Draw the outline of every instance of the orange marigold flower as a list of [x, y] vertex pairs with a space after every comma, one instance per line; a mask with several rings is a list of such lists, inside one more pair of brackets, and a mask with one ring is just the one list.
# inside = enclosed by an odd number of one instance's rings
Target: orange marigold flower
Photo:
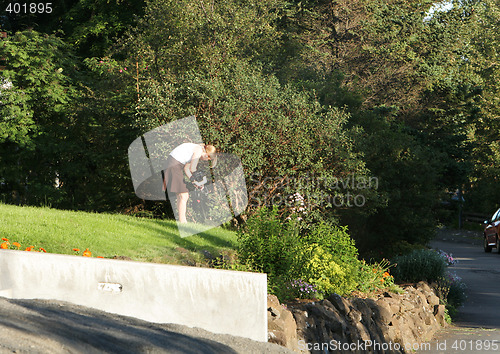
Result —
[[78, 252], [81, 250], [77, 248], [73, 248], [73, 251]]
[[382, 279], [384, 278], [380, 279], [381, 283], [384, 283], [384, 279]]
[[9, 245], [9, 244], [8, 242], [4, 242], [0, 244], [0, 249], [8, 249]]
[[22, 247], [21, 246], [18, 242], [13, 242], [12, 245], [18, 248]]
[[389, 271], [388, 273], [387, 271], [383, 273], [383, 277], [385, 278], [390, 276]]
[[102, 256], [97, 256], [97, 258], [105, 258]]
[[30, 246], [26, 248], [25, 251], [32, 251], [33, 250], [33, 246]]
[[44, 248], [40, 247], [40, 250], [44, 252], [45, 254], [47, 252]]
[[2, 238], [3, 241], [10, 241], [6, 238]]
[[83, 256], [86, 257], [91, 257], [91, 253], [88, 248], [83, 252]]

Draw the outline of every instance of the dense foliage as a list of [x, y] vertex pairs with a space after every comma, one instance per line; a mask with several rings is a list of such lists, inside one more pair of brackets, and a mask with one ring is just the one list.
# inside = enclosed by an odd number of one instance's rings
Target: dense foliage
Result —
[[310, 230], [305, 230], [300, 227], [302, 223], [291, 220], [285, 223], [279, 219], [277, 208], [269, 209], [263, 207], [248, 219], [244, 229], [239, 232], [238, 263], [249, 269], [267, 273], [269, 290], [281, 299], [303, 295], [295, 290], [295, 284], [303, 284], [302, 289], [309, 288], [313, 290], [309, 296], [318, 298], [335, 293], [342, 295], [350, 294], [353, 290], [383, 287], [390, 285], [387, 276], [381, 276], [387, 270], [378, 266], [374, 273], [371, 267], [362, 262], [358, 258], [358, 251], [346, 229], [322, 222], [318, 224]]
[[[319, 298], [335, 293], [345, 296], [355, 290], [359, 290], [367, 292], [391, 286], [393, 278], [387, 271], [388, 263], [382, 264], [368, 265], [358, 259], [358, 252], [346, 229], [322, 222], [316, 225], [310, 230], [301, 229], [301, 223], [293, 220], [284, 223], [278, 216], [277, 208], [269, 209], [263, 207], [248, 219], [244, 229], [239, 232], [238, 263], [248, 269], [267, 273], [269, 291], [282, 299], [304, 295]], [[297, 293], [296, 284], [302, 284], [302, 289], [302, 293]]]
[[[205, 142], [215, 144], [220, 151], [238, 154], [242, 160], [249, 190], [248, 216], [262, 206], [276, 206], [281, 219], [300, 217], [309, 223], [304, 232], [309, 235], [323, 221], [337, 226], [347, 225], [362, 254], [382, 259], [432, 239], [440, 205], [450, 193], [463, 189], [467, 210], [491, 214], [496, 207], [500, 191], [497, 186], [500, 146], [497, 141], [499, 106], [498, 26], [500, 21], [499, 4], [493, 0], [468, 0], [454, 3], [450, 10], [429, 12], [433, 1], [399, 0], [302, 1], [260, 0], [199, 2], [163, 0], [130, 1], [64, 0], [54, 5], [53, 14], [8, 14], [0, 19], [0, 27], [9, 33], [0, 43], [0, 197], [5, 202], [37, 205], [47, 204], [62, 208], [118, 211], [137, 206], [148, 211], [152, 206], [134, 197], [126, 156], [127, 145], [141, 133], [167, 122], [195, 113]], [[329, 248], [309, 248], [311, 258], [333, 253]]]
[[446, 263], [442, 256], [433, 250], [421, 249], [420, 250], [416, 250], [404, 255], [395, 257], [392, 261], [395, 265], [393, 272], [396, 281], [401, 282], [408, 282], [412, 283], [421, 281], [434, 282], [443, 277], [444, 277], [446, 269]]

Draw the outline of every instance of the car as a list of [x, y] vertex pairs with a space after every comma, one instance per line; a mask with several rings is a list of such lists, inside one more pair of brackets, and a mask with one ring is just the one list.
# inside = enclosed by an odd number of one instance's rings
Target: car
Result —
[[496, 248], [497, 252], [500, 253], [500, 237], [499, 239], [500, 231], [500, 208], [492, 216], [491, 220], [484, 220], [485, 227], [484, 232], [484, 252], [491, 252], [492, 248]]

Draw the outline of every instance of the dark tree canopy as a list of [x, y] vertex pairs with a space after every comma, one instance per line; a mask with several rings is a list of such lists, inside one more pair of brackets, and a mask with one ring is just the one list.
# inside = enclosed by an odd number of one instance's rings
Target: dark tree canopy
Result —
[[[7, 14], [0, 18], [0, 26], [9, 36], [0, 42], [1, 74], [0, 91], [0, 193], [2, 200], [78, 209], [120, 211], [137, 204], [164, 213], [163, 206], [145, 204], [134, 196], [129, 176], [126, 152], [129, 143], [141, 133], [172, 120], [196, 114], [205, 140], [242, 158], [251, 198], [268, 204], [295, 191], [310, 197], [311, 219], [326, 218], [348, 225], [361, 248], [369, 251], [385, 242], [392, 246], [424, 243], [432, 237], [445, 197], [459, 188], [464, 191], [467, 209], [488, 214], [498, 207], [500, 146], [498, 142], [500, 74], [498, 60], [500, 13], [498, 2], [491, 0], [454, 1], [452, 9], [428, 13], [434, 1], [398, 0], [285, 1], [279, 0], [212, 1], [162, 0], [64, 0], [53, 4], [52, 14]], [[341, 190], [332, 187], [332, 182], [350, 176], [378, 178], [377, 188]], [[337, 206], [314, 198], [334, 197], [346, 192], [361, 192], [366, 199], [362, 207]], [[282, 184], [282, 179], [291, 178], [316, 178], [329, 183]], [[282, 205], [282, 215], [292, 212], [292, 207]], [[252, 204], [246, 212], [251, 214], [255, 208]]]

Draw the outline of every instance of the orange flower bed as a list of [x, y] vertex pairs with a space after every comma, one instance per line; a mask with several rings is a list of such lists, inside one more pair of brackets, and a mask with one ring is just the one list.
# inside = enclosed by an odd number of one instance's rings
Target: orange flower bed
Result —
[[[11, 249], [15, 249], [12, 247], [15, 247], [18, 251], [21, 247], [21, 244], [17, 242], [10, 243], [9, 239], [5, 238], [2, 238], [3, 243], [0, 243], [0, 249], [8, 250]], [[29, 246], [24, 249], [24, 251], [33, 252], [38, 252], [47, 253], [46, 249], [42, 247], [39, 247], [38, 250], [33, 246]], [[82, 256], [87, 257], [92, 257], [92, 252], [88, 249], [90, 248], [86, 248], [86, 249], [82, 254]], [[71, 249], [74, 251], [76, 256], [80, 251], [80, 249], [76, 248]], [[103, 258], [105, 257], [99, 256], [96, 258]]]

